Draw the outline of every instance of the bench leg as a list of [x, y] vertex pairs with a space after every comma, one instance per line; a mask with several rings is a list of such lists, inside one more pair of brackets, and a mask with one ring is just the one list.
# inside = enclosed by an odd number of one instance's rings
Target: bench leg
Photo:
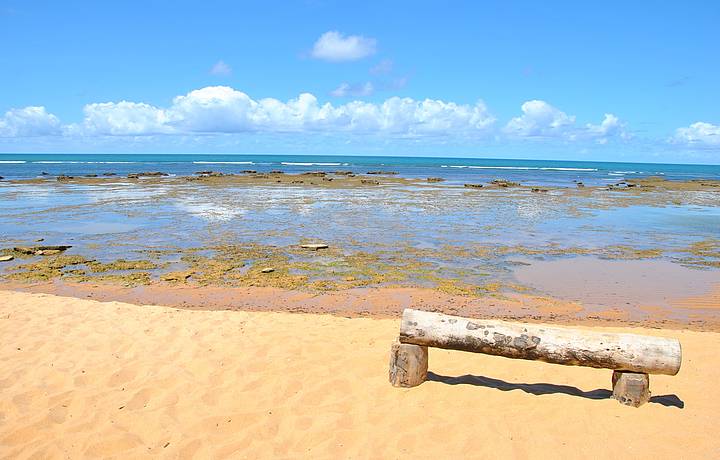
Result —
[[613, 387], [613, 398], [626, 405], [638, 407], [649, 401], [650, 396], [649, 383], [649, 375], [644, 373], [638, 373], [618, 371], [613, 371], [612, 381]]
[[414, 387], [419, 385], [427, 379], [428, 359], [428, 350], [426, 346], [421, 346], [410, 344], [403, 344], [396, 341], [392, 344], [390, 356], [389, 376], [389, 380], [392, 385], [396, 387]]

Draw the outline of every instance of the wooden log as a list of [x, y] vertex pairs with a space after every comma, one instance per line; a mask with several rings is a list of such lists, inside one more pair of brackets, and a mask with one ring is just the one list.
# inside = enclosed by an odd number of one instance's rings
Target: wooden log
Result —
[[428, 352], [427, 347], [410, 344], [402, 344], [396, 341], [392, 344], [390, 356], [389, 379], [390, 383], [396, 387], [412, 387], [417, 386], [424, 382], [427, 378], [428, 360]]
[[482, 353], [512, 358], [535, 360], [564, 365], [575, 365], [642, 373], [676, 375], [681, 364], [681, 348], [679, 340], [630, 334], [607, 333], [535, 324], [528, 324], [491, 320], [476, 320], [410, 309], [406, 309], [403, 314], [400, 331], [400, 342], [449, 349]]
[[613, 394], [613, 398], [626, 405], [637, 407], [648, 402], [650, 398], [649, 381], [649, 374], [617, 371], [614, 371], [612, 376]]

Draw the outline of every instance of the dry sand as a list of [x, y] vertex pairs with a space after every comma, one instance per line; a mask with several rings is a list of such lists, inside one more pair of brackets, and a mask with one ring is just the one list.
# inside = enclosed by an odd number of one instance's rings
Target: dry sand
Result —
[[715, 385], [720, 379], [720, 333], [671, 330], [620, 329], [626, 331], [680, 338], [685, 358], [679, 376], [651, 376], [652, 402], [638, 409], [623, 406], [608, 398], [611, 372], [432, 349], [430, 355], [431, 380], [414, 389], [395, 389], [387, 383], [388, 349], [398, 330], [399, 320], [335, 317], [327, 315], [225, 311], [194, 311], [0, 291], [0, 458], [150, 458], [271, 458], [719, 458], [720, 438], [715, 433], [720, 411]]

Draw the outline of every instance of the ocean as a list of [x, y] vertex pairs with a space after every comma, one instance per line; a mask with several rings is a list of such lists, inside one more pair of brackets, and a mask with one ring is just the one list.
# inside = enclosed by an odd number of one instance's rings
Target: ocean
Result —
[[[648, 290], [633, 298], [631, 287], [650, 278], [659, 299], [679, 295], [702, 295], [720, 274], [720, 192], [713, 183], [697, 184], [701, 189], [689, 190], [658, 187], [601, 187], [626, 180], [656, 175], [671, 180], [720, 179], [720, 166], [563, 161], [363, 156], [72, 154], [1, 154], [0, 163], [0, 237], [0, 254], [18, 256], [0, 266], [0, 280], [27, 277], [32, 281], [109, 279], [130, 285], [162, 282], [169, 276], [190, 276], [189, 284], [245, 286], [260, 282], [283, 288], [330, 289], [334, 286], [383, 286], [396, 284], [440, 288], [483, 295], [528, 289], [537, 294], [559, 295], [591, 305], [621, 306], [636, 316]], [[190, 176], [203, 169], [235, 174], [247, 170], [298, 173], [309, 171], [390, 171], [419, 181], [396, 180], [396, 176], [372, 176], [381, 182], [343, 186], [346, 176], [330, 175], [333, 181], [307, 179], [303, 182], [246, 182], [247, 174], [216, 181], [164, 177], [129, 181], [125, 174], [159, 170], [173, 176]], [[51, 258], [21, 256], [14, 248], [40, 245], [72, 245], [56, 266]], [[486, 183], [499, 178], [530, 185], [549, 186], [544, 192], [527, 187], [464, 188], [463, 183]], [[119, 175], [105, 180], [56, 181], [55, 175], [80, 176], [105, 173]], [[564, 293], [562, 278], [580, 275], [584, 289]], [[298, 245], [309, 241], [329, 244], [327, 252], [298, 252]], [[270, 264], [277, 270], [275, 277], [255, 279], [253, 274]], [[553, 264], [559, 260], [571, 264], [564, 273]], [[425, 181], [429, 177], [442, 177], [445, 181]], [[127, 269], [128, 260], [141, 265]], [[575, 182], [589, 186], [580, 190]]]
[[660, 176], [669, 180], [720, 179], [720, 165], [699, 165], [540, 160], [377, 156], [353, 156], [202, 154], [0, 154], [0, 175], [8, 179], [25, 179], [44, 175], [76, 175], [114, 173], [121, 175], [146, 171], [160, 171], [173, 175], [190, 175], [202, 169], [230, 173], [251, 169], [261, 172], [279, 169], [292, 173], [316, 170], [333, 171], [339, 169], [362, 173], [375, 169], [390, 170], [409, 178], [442, 177], [451, 183], [487, 181], [501, 178], [529, 185], [574, 186], [574, 181], [581, 181], [588, 185], [602, 185], [639, 177]]

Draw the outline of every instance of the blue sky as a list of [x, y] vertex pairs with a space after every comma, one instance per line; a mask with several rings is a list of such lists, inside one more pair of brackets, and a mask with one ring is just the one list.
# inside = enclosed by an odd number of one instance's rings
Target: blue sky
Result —
[[720, 2], [714, 2], [359, 2], [243, 2], [125, 1], [121, 2], [0, 0], [0, 152], [187, 152], [387, 154], [720, 163], [720, 61], [716, 58], [720, 35]]

